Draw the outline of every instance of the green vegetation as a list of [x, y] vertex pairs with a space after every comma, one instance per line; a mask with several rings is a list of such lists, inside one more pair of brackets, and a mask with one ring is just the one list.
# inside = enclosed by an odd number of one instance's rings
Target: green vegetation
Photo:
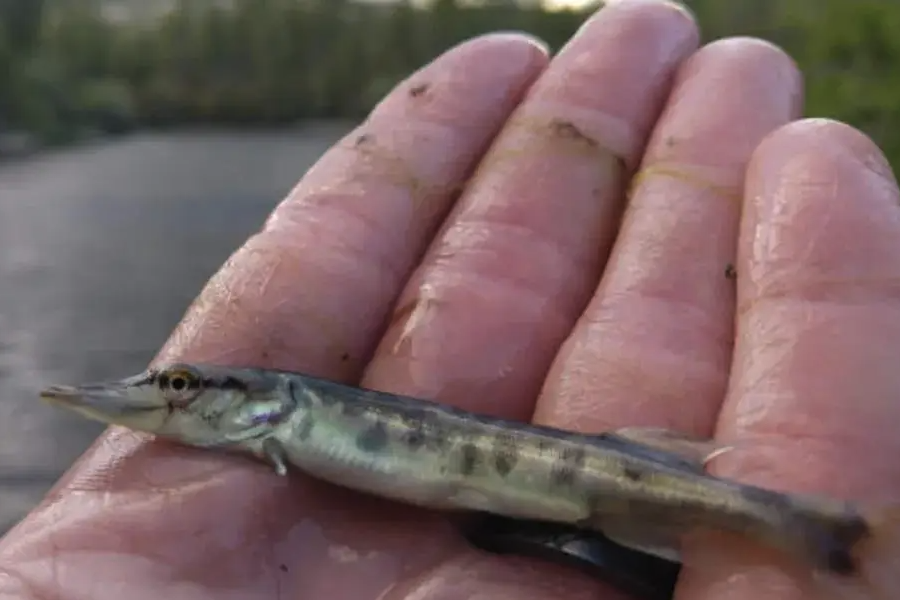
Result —
[[[397, 81], [456, 42], [487, 31], [519, 29], [539, 36], [557, 50], [578, 27], [587, 13], [551, 13], [511, 0], [486, 0], [478, 8], [452, 0], [435, 0], [427, 11], [402, 2], [391, 5], [360, 4], [349, 0], [126, 0], [0, 0], [0, 131], [29, 131], [49, 142], [63, 141], [92, 131], [121, 132], [137, 127], [197, 124], [260, 125], [277, 124], [300, 119], [362, 116]], [[900, 56], [900, 3], [880, 0], [688, 0], [709, 40], [731, 35], [757, 35], [781, 45], [797, 59], [807, 76], [807, 114], [843, 119], [865, 130], [883, 146], [894, 164], [900, 164], [900, 77], [893, 75]], [[123, 7], [131, 12], [128, 19], [114, 19]]]

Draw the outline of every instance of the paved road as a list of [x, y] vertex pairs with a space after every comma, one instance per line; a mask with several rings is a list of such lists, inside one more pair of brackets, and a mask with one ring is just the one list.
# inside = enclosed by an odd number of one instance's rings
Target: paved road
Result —
[[320, 154], [351, 126], [334, 123], [281, 133], [189, 133], [141, 135], [0, 165], [0, 533], [26, 513], [100, 431], [100, 427], [37, 401], [35, 392], [47, 382], [72, 382], [140, 370], [147, 364], [210, 275], [246, 237], [259, 227], [268, 213]]

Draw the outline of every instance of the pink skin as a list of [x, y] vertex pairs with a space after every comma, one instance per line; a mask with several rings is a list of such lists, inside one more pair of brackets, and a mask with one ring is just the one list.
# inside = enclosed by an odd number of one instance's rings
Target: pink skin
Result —
[[[900, 338], [900, 215], [896, 183], [879, 150], [860, 133], [834, 121], [799, 121], [802, 78], [782, 51], [754, 39], [728, 39], [697, 50], [699, 35], [690, 16], [670, 4], [636, 0], [612, 4], [598, 13], [551, 63], [541, 45], [520, 35], [491, 35], [457, 46], [392, 91], [367, 121], [321, 159], [267, 223], [214, 277], [161, 352], [159, 357], [293, 369], [503, 415], [588, 431], [641, 423], [751, 442], [714, 463], [718, 473], [771, 487], [877, 500], [900, 494], [900, 439], [893, 424], [900, 419], [895, 341]], [[258, 463], [155, 441], [113, 427], [67, 474], [38, 508], [0, 542], [0, 598], [231, 600], [253, 598], [329, 600], [509, 598], [619, 598], [597, 582], [541, 562], [486, 556], [468, 548], [442, 516], [380, 501], [297, 476], [282, 480]], [[693, 570], [683, 578], [677, 600], [814, 600], [798, 591], [786, 565], [735, 540], [699, 539], [687, 549]], [[622, 224], [624, 166], [639, 171]], [[725, 276], [728, 263], [736, 267], [737, 283]]]

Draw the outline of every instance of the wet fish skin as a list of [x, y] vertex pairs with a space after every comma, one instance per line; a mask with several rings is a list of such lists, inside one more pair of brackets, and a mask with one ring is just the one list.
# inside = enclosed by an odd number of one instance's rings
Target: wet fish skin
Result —
[[858, 547], [875, 533], [865, 511], [853, 504], [824, 497], [785, 494], [710, 476], [704, 469], [705, 458], [721, 450], [708, 441], [694, 440], [669, 431], [633, 428], [588, 435], [480, 415], [425, 400], [362, 389], [292, 372], [191, 364], [171, 364], [116, 382], [75, 387], [55, 386], [42, 391], [42, 397], [97, 420], [159, 435], [190, 445], [244, 451], [270, 462], [281, 475], [291, 466], [322, 480], [390, 499], [434, 509], [481, 511], [515, 518], [563, 523], [601, 532], [621, 544], [671, 560], [679, 558], [681, 536], [697, 530], [722, 530], [783, 551], [823, 572], [851, 577], [859, 572]]

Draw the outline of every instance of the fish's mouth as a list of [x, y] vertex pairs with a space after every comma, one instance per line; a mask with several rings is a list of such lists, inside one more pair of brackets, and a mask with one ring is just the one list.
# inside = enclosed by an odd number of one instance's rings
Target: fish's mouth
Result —
[[127, 385], [110, 383], [78, 386], [55, 385], [44, 388], [40, 393], [40, 397], [44, 400], [78, 412], [96, 420], [112, 423], [150, 412], [167, 410], [166, 403], [143, 394], [136, 394]]

